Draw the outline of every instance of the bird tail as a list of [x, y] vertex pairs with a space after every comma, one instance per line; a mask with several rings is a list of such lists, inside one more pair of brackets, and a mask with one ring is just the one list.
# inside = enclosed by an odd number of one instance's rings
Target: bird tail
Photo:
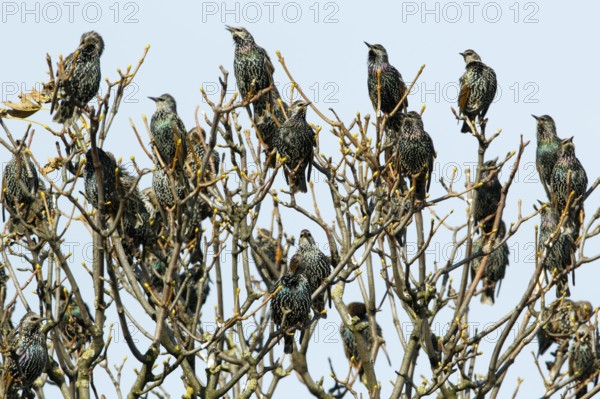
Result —
[[483, 291], [481, 295], [481, 303], [484, 304], [493, 305], [495, 302], [495, 293], [496, 283], [494, 282], [484, 282], [484, 287]]
[[70, 102], [66, 101], [61, 101], [55, 114], [52, 121], [59, 123], [63, 123], [68, 129], [73, 123], [79, 116], [81, 112], [78, 107], [77, 107]]
[[312, 303], [312, 308], [316, 315], [317, 316], [321, 318], [326, 319], [327, 317], [327, 313], [325, 307], [325, 294], [323, 293], [317, 297]]
[[468, 125], [467, 121], [463, 121], [463, 124], [461, 130], [462, 133], [469, 133], [471, 131], [469, 126]]
[[299, 193], [297, 192], [306, 193], [308, 192], [306, 178], [304, 174], [305, 171], [302, 169], [300, 169], [293, 173], [293, 185], [292, 189], [294, 193]]
[[556, 285], [556, 297], [559, 298], [563, 297], [568, 297], [570, 296], [570, 292], [568, 282], [568, 275], [565, 275], [558, 278]]
[[290, 335], [286, 333], [284, 333], [284, 353], [288, 354], [292, 354], [293, 352], [294, 334]]

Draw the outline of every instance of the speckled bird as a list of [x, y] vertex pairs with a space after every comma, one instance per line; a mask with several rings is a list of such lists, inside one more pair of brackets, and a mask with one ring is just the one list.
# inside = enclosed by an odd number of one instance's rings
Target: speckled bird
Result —
[[[372, 330], [370, 326], [366, 307], [364, 303], [356, 302], [348, 304], [348, 311], [351, 317], [358, 319], [354, 325], [357, 328], [363, 328], [360, 332], [367, 346], [366, 349], [370, 351], [374, 343], [372, 336]], [[359, 354], [357, 341], [353, 332], [342, 322], [340, 325], [340, 333], [344, 347], [345, 354], [352, 366], [359, 369], [359, 377], [362, 379], [364, 372]], [[379, 324], [375, 323], [375, 329], [377, 336], [382, 338], [382, 330]]]
[[[466, 64], [466, 70], [459, 80], [460, 91], [459, 89], [458, 105], [460, 113], [474, 123], [476, 116], [481, 125], [490, 106], [495, 96], [497, 88], [497, 83], [496, 74], [494, 70], [482, 62], [480, 56], [474, 51], [469, 49], [460, 54], [463, 58]], [[461, 132], [466, 133], [471, 130], [465, 120], [462, 126]]]
[[[234, 72], [239, 92], [243, 101], [248, 101], [260, 91], [267, 88], [273, 84], [273, 79], [274, 67], [265, 49], [257, 45], [252, 35], [244, 27], [235, 27], [227, 26], [226, 29], [231, 33], [235, 44], [234, 63]], [[270, 104], [272, 100], [272, 94], [268, 93], [259, 100], [265, 101]]]
[[[544, 246], [555, 232], [559, 224], [560, 216], [552, 206], [549, 204], [543, 204], [540, 211], [541, 219], [538, 244], [538, 252], [540, 255], [540, 259], [546, 271], [552, 275], [556, 275], [570, 268], [574, 260], [574, 255], [576, 248], [573, 239], [573, 229], [569, 221], [565, 222], [552, 241], [548, 242], [548, 247]], [[559, 277], [556, 283], [556, 294], [557, 298], [563, 295], [570, 296], [568, 281], [568, 277], [566, 274]], [[545, 249], [546, 255], [542, 257]]]
[[284, 353], [289, 354], [293, 353], [294, 335], [296, 330], [301, 330], [300, 340], [302, 340], [305, 325], [310, 321], [311, 297], [311, 291], [309, 283], [302, 267], [305, 266], [301, 263], [292, 261], [288, 271], [274, 286], [270, 292], [273, 296], [271, 300], [271, 310], [274, 323], [284, 331]]
[[[506, 233], [505, 223], [501, 221], [495, 240], [491, 240], [491, 234], [482, 234], [473, 244], [473, 252], [474, 254], [480, 251], [491, 252], [488, 257], [485, 270], [482, 277], [483, 285], [483, 291], [481, 295], [481, 303], [494, 305], [496, 285], [499, 284], [505, 275], [506, 269], [509, 263], [509, 258], [510, 252], [507, 242], [501, 244]], [[472, 261], [472, 276], [474, 277], [484, 258], [483, 256], [477, 258]]]
[[[207, 145], [205, 138], [205, 133], [203, 129], [195, 127], [190, 129], [187, 135], [189, 143], [193, 150], [188, 152], [186, 163], [190, 166], [191, 171], [195, 173], [201, 169], [202, 162], [206, 153]], [[208, 163], [204, 171], [205, 180], [209, 180], [207, 177], [215, 178], [219, 174], [220, 164], [220, 158], [218, 152], [213, 149], [210, 156], [207, 160]]]
[[501, 197], [502, 186], [498, 177], [500, 170], [497, 164], [497, 158], [485, 162], [482, 167], [480, 179], [482, 185], [477, 188], [477, 198], [474, 210], [474, 221], [476, 225], [480, 224], [484, 233], [490, 233], [494, 224], [496, 214]]
[[290, 113], [289, 118], [281, 127], [276, 137], [275, 144], [280, 156], [285, 159], [283, 167], [286, 180], [290, 186], [293, 193], [302, 192], [307, 193], [307, 182], [310, 178], [314, 153], [314, 147], [316, 147], [316, 140], [315, 133], [306, 120], [306, 108], [310, 104], [300, 100], [293, 103], [289, 111]]
[[[161, 166], [157, 166], [153, 172], [152, 181], [152, 187], [157, 200], [162, 207], [171, 208], [175, 205], [175, 201], [170, 181], [167, 173]], [[185, 198], [185, 186], [174, 178], [173, 181], [176, 195], [181, 200]]]
[[[58, 328], [63, 337], [65, 346], [71, 351], [81, 349], [85, 344], [91, 340], [91, 334], [86, 330], [82, 311], [74, 297], [70, 297], [69, 292], [65, 289], [61, 287], [60, 298], [61, 313], [63, 316], [59, 323]], [[93, 317], [88, 305], [84, 303], [85, 309], [93, 322]]]
[[[95, 97], [100, 87], [101, 77], [100, 58], [104, 49], [104, 42], [101, 36], [97, 32], [92, 31], [84, 33], [81, 37], [80, 43], [77, 49], [66, 58], [64, 62], [64, 76], [57, 76], [58, 82], [58, 93], [60, 93], [60, 102], [53, 118], [54, 122], [64, 123], [67, 128], [78, 118], [86, 104]], [[51, 109], [51, 114], [54, 110], [57, 99], [53, 99], [53, 103]]]
[[[156, 103], [156, 110], [152, 116], [150, 127], [153, 144], [158, 152], [157, 159], [159, 155], [165, 166], [169, 167], [173, 170], [183, 171], [188, 149], [185, 125], [177, 113], [177, 108], [175, 99], [169, 94], [164, 94], [159, 97], [148, 97]], [[159, 161], [156, 165], [160, 165]]]
[[544, 325], [539, 329], [537, 334], [538, 346], [538, 356], [544, 354], [553, 343], [561, 343], [569, 340], [576, 332], [579, 326], [588, 322], [592, 316], [593, 308], [590, 302], [586, 301], [579, 301], [575, 302], [564, 298], [560, 298], [551, 303], [546, 309], [543, 316], [546, 321]]
[[29, 391], [33, 383], [44, 371], [49, 361], [46, 343], [46, 337], [41, 331], [41, 324], [43, 320], [40, 316], [32, 312], [28, 312], [21, 320], [10, 343], [10, 351], [4, 354], [4, 368], [2, 376], [2, 382], [9, 397], [16, 397], [17, 391], [22, 389], [26, 392]]
[[[257, 248], [252, 247], [251, 250], [252, 256], [257, 269], [263, 280], [269, 289], [280, 278], [282, 270], [287, 261], [285, 256], [284, 249], [276, 238], [273, 237], [271, 231], [263, 228], [259, 228], [256, 235], [255, 240]], [[264, 257], [267, 261], [263, 260]]]
[[40, 180], [34, 164], [25, 154], [20, 154], [13, 157], [5, 166], [2, 177], [2, 185], [1, 200], [3, 208], [3, 221], [4, 219], [4, 208], [16, 214], [19, 209], [28, 210], [30, 206], [34, 203], [40, 184]]
[[[381, 44], [370, 44], [365, 42], [369, 49], [368, 54], [368, 77], [367, 84], [370, 99], [375, 110], [379, 110], [388, 115], [393, 111], [407, 91], [407, 87], [400, 73], [394, 66], [389, 63], [387, 51]], [[408, 99], [406, 98], [400, 106], [395, 115], [388, 120], [387, 125], [391, 128], [397, 130], [400, 124], [400, 114], [408, 109]]]
[[551, 196], [550, 187], [553, 169], [557, 160], [561, 141], [557, 135], [556, 126], [553, 118], [548, 115], [537, 116], [531, 115], [536, 119], [537, 125], [536, 135], [537, 139], [536, 160], [536, 167], [542, 184], [549, 200], [551, 200]]
[[269, 157], [275, 148], [275, 139], [279, 128], [283, 125], [286, 120], [286, 115], [289, 115], [289, 108], [286, 103], [281, 100], [280, 95], [276, 87], [272, 91], [272, 105], [267, 107], [265, 102], [257, 101], [254, 105], [254, 111], [253, 118], [257, 131], [257, 135], [262, 141], [266, 147], [266, 155], [268, 160], [267, 167], [275, 167], [276, 161], [276, 153]]
[[396, 160], [396, 164], [398, 172], [403, 178], [408, 178], [411, 182], [414, 176], [415, 192], [416, 199], [423, 201], [429, 189], [431, 181], [431, 173], [433, 170], [436, 154], [433, 142], [430, 136], [424, 129], [423, 121], [420, 114], [414, 111], [411, 111], [401, 116], [401, 126], [394, 149]]
[[[117, 211], [119, 206], [119, 200], [122, 196], [122, 187], [118, 184], [117, 165], [115, 160], [112, 154], [105, 152], [102, 148], [97, 148], [98, 158], [102, 172], [102, 182], [105, 208], [109, 213], [113, 213]], [[86, 152], [85, 156], [86, 160], [84, 180], [86, 197], [89, 203], [96, 209], [98, 209], [98, 200], [99, 196], [98, 187], [98, 179], [96, 175], [96, 171], [94, 166], [92, 148]]]
[[597, 369], [597, 359], [596, 336], [594, 327], [588, 324], [581, 324], [578, 328], [571, 342], [569, 350], [569, 376], [576, 378], [576, 382], [575, 389], [577, 393], [575, 398], [582, 398], [587, 392], [587, 385], [590, 381], [586, 381]]
[[553, 170], [551, 184], [552, 204], [557, 211], [562, 213], [566, 206], [570, 193], [574, 193], [571, 210], [569, 212], [569, 216], [573, 222], [574, 226], [574, 234], [575, 238], [579, 234], [579, 230], [583, 216], [583, 195], [587, 192], [588, 180], [586, 171], [578, 159], [575, 154], [575, 147], [573, 143], [573, 137], [561, 141], [561, 145], [557, 161]]
[[[290, 265], [295, 264], [301, 264], [300, 268], [309, 281], [310, 290], [311, 294], [315, 292], [329, 275], [331, 271], [331, 266], [329, 258], [320, 250], [310, 232], [306, 229], [301, 231], [298, 249], [290, 261]], [[325, 307], [325, 290], [312, 301], [312, 307], [316, 314], [323, 318], [327, 318]], [[327, 287], [328, 296], [331, 301], [331, 295], [330, 286]]]

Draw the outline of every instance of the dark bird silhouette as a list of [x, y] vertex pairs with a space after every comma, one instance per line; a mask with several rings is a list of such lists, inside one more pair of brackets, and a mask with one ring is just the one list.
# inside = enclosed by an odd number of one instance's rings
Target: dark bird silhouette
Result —
[[[79, 47], [64, 60], [64, 76], [58, 76], [58, 93], [60, 93], [60, 102], [53, 118], [54, 122], [64, 123], [67, 128], [77, 119], [88, 102], [94, 98], [100, 86], [101, 78], [100, 58], [104, 49], [104, 42], [101, 36], [97, 32], [92, 31], [82, 34]], [[55, 98], [52, 103], [51, 114], [54, 110], [57, 99]]]
[[597, 369], [597, 360], [596, 335], [593, 326], [586, 324], [582, 324], [577, 329], [570, 346], [569, 353], [569, 376], [576, 377], [577, 382], [575, 386], [576, 394], [576, 398], [581, 398], [587, 394], [587, 388], [588, 380]]
[[399, 131], [394, 149], [396, 156], [396, 163], [398, 172], [401, 177], [409, 179], [414, 185], [416, 199], [423, 201], [429, 189], [431, 181], [431, 173], [433, 170], [436, 154], [433, 142], [430, 136], [424, 129], [423, 121], [419, 113], [411, 111], [402, 116], [401, 127]]
[[295, 101], [289, 109], [290, 114], [288, 119], [279, 130], [275, 142], [279, 155], [285, 159], [283, 167], [286, 180], [290, 186], [293, 193], [302, 192], [307, 193], [307, 181], [309, 180], [312, 169], [312, 162], [316, 145], [316, 140], [315, 133], [306, 120], [306, 109], [309, 104], [303, 101]]
[[564, 211], [568, 201], [569, 195], [573, 192], [573, 200], [570, 202], [571, 206], [568, 212], [569, 216], [573, 222], [574, 228], [574, 238], [578, 236], [583, 217], [584, 208], [583, 203], [588, 184], [588, 178], [585, 170], [575, 154], [575, 147], [573, 143], [573, 137], [561, 141], [561, 145], [557, 161], [552, 172], [551, 189], [553, 207], [560, 213]]
[[[351, 317], [358, 319], [354, 325], [354, 328], [358, 329], [366, 344], [369, 351], [370, 351], [375, 342], [372, 336], [372, 329], [369, 320], [366, 307], [364, 303], [356, 302], [348, 304], [348, 311]], [[354, 334], [343, 321], [340, 325], [340, 333], [344, 347], [345, 354], [353, 367], [358, 369], [359, 377], [362, 379], [364, 371], [358, 349], [358, 345]], [[375, 322], [375, 332], [378, 337], [383, 338], [382, 330], [379, 324]]]
[[[476, 118], [478, 118], [480, 125], [485, 125], [484, 118], [494, 98], [497, 88], [497, 83], [496, 74], [494, 70], [482, 62], [480, 56], [474, 51], [469, 49], [459, 55], [463, 56], [466, 66], [466, 70], [459, 80], [460, 91], [459, 92], [458, 103], [459, 111], [474, 124]], [[462, 126], [461, 132], [466, 133], [471, 130], [465, 120]]]
[[288, 272], [274, 286], [271, 291], [271, 310], [274, 323], [284, 331], [284, 353], [289, 354], [293, 352], [294, 335], [296, 330], [301, 330], [300, 340], [302, 340], [305, 325], [310, 321], [311, 295], [310, 285], [304, 272], [302, 263], [291, 261]]
[[594, 309], [589, 301], [581, 301], [575, 302], [564, 298], [560, 298], [550, 304], [546, 309], [544, 313], [545, 324], [539, 329], [537, 334], [538, 346], [538, 357], [546, 352], [553, 343], [561, 343], [569, 340], [576, 332], [579, 326], [587, 322], [591, 317]]
[[[393, 111], [407, 91], [407, 87], [399, 71], [389, 63], [387, 51], [381, 44], [371, 44], [364, 42], [369, 47], [368, 58], [368, 89], [370, 99], [375, 110], [379, 110], [388, 115]], [[395, 130], [399, 129], [400, 119], [400, 114], [408, 109], [408, 99], [405, 98], [398, 110], [387, 122], [387, 126]]]
[[[490, 252], [485, 267], [482, 278], [483, 284], [483, 291], [481, 297], [481, 303], [494, 305], [496, 285], [499, 284], [505, 275], [506, 269], [509, 263], [509, 257], [510, 253], [508, 245], [506, 242], [502, 244], [506, 231], [505, 223], [501, 221], [495, 240], [491, 240], [491, 234], [482, 234], [473, 244], [473, 252], [474, 254], [480, 251]], [[474, 277], [484, 258], [483, 256], [477, 258], [472, 261], [472, 276]]]
[[278, 240], [272, 236], [271, 231], [263, 228], [259, 228], [255, 238], [256, 248], [251, 247], [252, 256], [257, 269], [263, 280], [269, 289], [280, 277], [284, 266], [287, 262], [283, 248]]
[[[175, 99], [169, 94], [164, 94], [159, 97], [148, 97], [156, 103], [156, 110], [152, 116], [151, 120], [150, 129], [153, 143], [160, 157], [165, 165], [173, 170], [183, 171], [188, 149], [185, 126], [177, 113], [177, 109]], [[159, 161], [157, 165], [161, 165]]]
[[549, 200], [551, 200], [550, 186], [552, 178], [552, 172], [557, 160], [561, 141], [558, 137], [554, 120], [548, 115], [537, 116], [533, 115], [537, 122], [537, 134], [536, 167], [542, 184]]
[[[110, 213], [114, 213], [118, 212], [119, 202], [123, 195], [122, 187], [118, 184], [117, 165], [115, 160], [112, 154], [105, 152], [102, 148], [97, 148], [97, 153], [101, 171], [102, 177], [103, 196], [106, 210]], [[89, 203], [96, 209], [98, 209], [99, 203], [98, 204], [99, 194], [98, 179], [94, 165], [93, 158], [93, 150], [89, 149], [85, 155], [86, 160], [85, 169], [84, 181], [86, 197]]]
[[[543, 204], [540, 211], [541, 219], [538, 246], [538, 251], [540, 255], [540, 259], [546, 271], [552, 275], [559, 274], [568, 269], [573, 264], [576, 247], [573, 238], [573, 228], [567, 219], [559, 231], [557, 231], [560, 218], [560, 214], [549, 204]], [[557, 298], [563, 296], [570, 296], [570, 292], [568, 284], [568, 276], [564, 274], [558, 277], [556, 284], [556, 294]], [[546, 256], [542, 256], [545, 250]], [[548, 240], [548, 247], [545, 246]], [[552, 236], [553, 240], [549, 241]]]
[[483, 184], [477, 188], [477, 198], [474, 209], [474, 221], [477, 226], [481, 223], [482, 229], [484, 233], [490, 233], [494, 225], [495, 217], [501, 197], [502, 186], [498, 177], [500, 170], [497, 164], [497, 158], [492, 160], [485, 162], [481, 171], [480, 180]]
[[[311, 234], [307, 229], [301, 231], [298, 250], [290, 260], [290, 265], [298, 263], [302, 266], [298, 267], [303, 270], [303, 274], [307, 277], [309, 284], [311, 294], [315, 292], [329, 275], [331, 271], [331, 265], [329, 259], [319, 248]], [[327, 318], [325, 307], [325, 292], [321, 292], [316, 298], [312, 300], [312, 307], [316, 314], [323, 318]], [[328, 286], [327, 291], [329, 299], [331, 300], [331, 295], [330, 286]]]
[[41, 324], [43, 320], [40, 316], [32, 312], [28, 312], [21, 320], [10, 343], [10, 350], [4, 356], [4, 367], [2, 377], [2, 382], [8, 397], [17, 397], [17, 392], [22, 389], [24, 398], [34, 382], [44, 371], [49, 361], [46, 343], [46, 336], [41, 331]]

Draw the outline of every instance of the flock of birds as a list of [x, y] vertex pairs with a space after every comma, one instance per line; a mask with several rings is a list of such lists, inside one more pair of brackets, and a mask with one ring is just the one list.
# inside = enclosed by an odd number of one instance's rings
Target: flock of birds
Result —
[[[129, 262], [136, 265], [141, 280], [158, 289], [172, 252], [159, 238], [169, 236], [166, 209], [172, 209], [179, 203], [184, 239], [191, 266], [178, 279], [198, 284], [202, 277], [201, 222], [214, 213], [206, 199], [210, 194], [202, 185], [220, 174], [220, 155], [207, 144], [204, 130], [197, 128], [187, 131], [177, 112], [175, 99], [169, 93], [158, 97], [149, 97], [157, 104], [150, 126], [155, 162], [151, 186], [141, 191], [137, 186], [138, 179], [119, 167], [113, 154], [93, 145], [85, 153], [85, 197], [92, 207], [114, 217], [121, 214], [118, 231]], [[568, 273], [573, 266], [583, 215], [583, 205], [588, 183], [585, 171], [576, 156], [572, 139], [559, 139], [553, 119], [545, 114], [537, 118], [537, 168], [549, 201], [541, 205], [541, 224], [539, 244], [545, 269], [556, 279], [557, 300], [547, 308], [549, 319], [539, 332], [540, 355], [554, 342], [570, 345], [571, 372], [583, 381], [593, 373], [598, 355], [590, 321], [593, 307], [590, 303], [569, 301]], [[266, 167], [274, 167], [279, 158], [291, 193], [307, 193], [316, 142], [315, 132], [306, 120], [307, 102], [284, 103], [273, 81], [274, 67], [267, 53], [244, 27], [227, 27], [235, 43], [234, 70], [239, 93], [247, 108], [266, 156]], [[425, 131], [422, 116], [417, 112], [408, 110], [407, 87], [397, 69], [389, 63], [387, 51], [382, 45], [365, 43], [368, 47], [368, 91], [374, 109], [385, 116], [385, 169], [400, 179], [404, 191], [406, 179], [410, 180], [415, 201], [424, 203], [431, 183], [431, 173], [436, 155], [432, 137]], [[327, 288], [311, 299], [331, 272], [332, 260], [321, 251], [308, 230], [301, 231], [298, 248], [282, 277], [271, 265], [287, 264], [269, 231], [260, 228], [255, 239], [262, 251], [252, 251], [259, 272], [264, 275], [272, 297], [270, 303], [273, 321], [284, 334], [284, 353], [294, 352], [294, 331], [303, 333], [311, 321], [311, 308], [316, 317], [326, 317], [325, 305]], [[504, 222], [495, 220], [502, 193], [497, 160], [487, 160], [482, 168], [474, 214], [480, 233], [474, 243], [474, 253], [489, 253], [483, 277], [482, 302], [493, 303], [496, 284], [504, 277], [509, 258], [509, 249], [504, 239], [507, 232]], [[105, 43], [97, 32], [83, 33], [78, 49], [68, 56], [59, 68], [57, 96], [51, 101], [54, 120], [68, 128], [78, 119], [89, 101], [97, 95], [101, 79], [100, 59]], [[2, 205], [9, 212], [8, 230], [17, 235], [46, 217], [57, 206], [46, 200], [51, 196], [24, 149], [24, 143], [18, 142], [14, 157], [5, 167], [2, 182]], [[19, 323], [4, 362], [2, 380], [14, 396], [20, 390], [28, 391], [32, 383], [44, 370], [48, 362], [45, 338], [41, 332], [42, 318], [29, 311]], [[485, 116], [496, 93], [496, 74], [472, 49], [462, 54], [467, 68], [460, 79], [459, 108], [463, 121], [461, 132], [476, 132], [476, 122], [483, 128], [486, 122]], [[185, 296], [187, 309], [192, 315], [204, 303], [209, 289], [207, 277], [203, 286], [190, 288]], [[348, 359], [359, 369], [361, 364], [354, 333], [343, 324], [340, 330]], [[361, 322], [369, 323], [367, 308], [362, 302], [348, 305], [349, 314]], [[366, 343], [373, 344], [370, 327], [360, 331]], [[472, 262], [472, 272], [476, 273], [481, 264], [481, 257]], [[377, 325], [374, 330], [381, 338], [381, 328]]]

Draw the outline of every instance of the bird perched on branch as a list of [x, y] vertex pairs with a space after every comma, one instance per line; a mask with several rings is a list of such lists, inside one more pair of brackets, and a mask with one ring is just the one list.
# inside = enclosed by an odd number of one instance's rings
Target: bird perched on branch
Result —
[[557, 135], [556, 126], [553, 118], [548, 115], [537, 116], [531, 115], [536, 119], [537, 125], [537, 133], [536, 168], [540, 177], [541, 182], [547, 195], [549, 200], [551, 200], [551, 195], [550, 188], [552, 177], [552, 172], [558, 158], [561, 142]]
[[545, 311], [543, 316], [546, 321], [537, 333], [538, 347], [538, 356], [543, 355], [553, 343], [560, 343], [568, 341], [576, 332], [580, 326], [588, 322], [592, 316], [593, 308], [590, 302], [586, 301], [579, 301], [575, 302], [564, 298], [559, 298], [548, 306]]
[[[279, 279], [283, 268], [287, 261], [283, 248], [278, 240], [272, 234], [268, 229], [260, 228], [257, 232], [255, 239], [256, 244], [256, 248], [251, 247], [251, 251], [254, 262], [259, 273], [269, 288]], [[267, 261], [263, 260], [264, 257]]]
[[552, 172], [551, 189], [552, 198], [551, 201], [554, 208], [560, 213], [564, 211], [567, 205], [571, 193], [573, 193], [568, 214], [574, 225], [574, 238], [578, 237], [580, 228], [584, 215], [583, 197], [587, 191], [588, 181], [586, 171], [578, 159], [575, 154], [575, 147], [573, 143], [573, 137], [561, 141], [560, 149], [558, 154], [558, 158]]
[[317, 144], [314, 130], [310, 126], [306, 120], [306, 109], [309, 104], [300, 100], [293, 103], [289, 110], [290, 114], [288, 119], [279, 130], [275, 140], [276, 147], [280, 156], [285, 159], [283, 167], [286, 180], [290, 186], [293, 193], [302, 192], [307, 193], [307, 182], [310, 178], [312, 167], [312, 162], [314, 155], [314, 148]]
[[5, 216], [4, 211], [7, 210], [12, 213], [19, 214], [23, 217], [26, 218], [30, 208], [36, 199], [36, 196], [40, 187], [41, 180], [39, 178], [33, 162], [24, 150], [23, 153], [15, 154], [12, 158], [4, 167], [0, 197], [3, 209], [3, 221], [5, 221]]
[[[104, 49], [104, 42], [101, 36], [95, 31], [85, 32], [81, 37], [79, 47], [65, 59], [63, 64], [64, 68], [59, 65], [57, 91], [60, 95], [60, 102], [53, 118], [54, 122], [64, 123], [67, 128], [78, 118], [86, 104], [96, 96], [100, 86], [101, 77], [100, 58]], [[54, 97], [50, 113], [54, 112], [58, 98]]]
[[477, 198], [474, 209], [474, 221], [477, 226], [480, 222], [484, 233], [490, 233], [493, 227], [497, 211], [501, 197], [502, 186], [499, 180], [500, 169], [497, 165], [498, 158], [484, 162], [481, 172], [480, 178], [481, 186], [477, 186]]
[[[117, 167], [116, 160], [112, 154], [105, 152], [102, 148], [97, 148], [97, 152], [99, 164], [101, 170], [102, 178], [103, 196], [106, 210], [110, 213], [117, 213], [119, 206], [119, 201], [123, 196], [123, 190], [120, 184], [118, 184]], [[93, 159], [93, 149], [90, 148], [85, 155], [86, 160], [85, 169], [84, 181], [86, 197], [88, 201], [95, 209], [99, 209], [99, 194], [98, 179]]]
[[587, 323], [579, 326], [572, 340], [569, 352], [569, 376], [576, 377], [576, 381], [575, 389], [577, 393], [575, 398], [581, 398], [585, 396], [587, 392], [587, 386], [588, 380], [598, 368], [597, 362], [596, 333], [594, 327]]
[[[366, 348], [369, 352], [375, 343], [372, 334], [372, 329], [369, 320], [366, 307], [364, 303], [356, 302], [348, 304], [348, 311], [350, 316], [357, 319], [353, 326], [363, 338], [367, 346]], [[354, 368], [358, 368], [359, 377], [362, 379], [364, 371], [359, 353], [357, 341], [353, 332], [343, 321], [340, 325], [340, 333], [344, 347], [345, 354], [348, 359]], [[383, 339], [382, 330], [379, 324], [375, 322], [375, 331], [378, 338]]]
[[[195, 127], [188, 131], [187, 136], [189, 143], [193, 150], [188, 152], [186, 163], [190, 166], [190, 170], [195, 174], [201, 170], [206, 152], [209, 148], [206, 142], [204, 129]], [[207, 164], [204, 171], [205, 180], [210, 180], [208, 177], [214, 178], [218, 176], [220, 167], [220, 158], [218, 152], [213, 149], [207, 160]], [[190, 180], [194, 182], [195, 176], [191, 176]]]
[[[458, 105], [460, 113], [474, 124], [476, 117], [479, 121], [479, 125], [485, 126], [485, 116], [495, 96], [497, 88], [497, 83], [496, 74], [494, 70], [482, 62], [480, 56], [474, 51], [470, 49], [460, 53], [466, 64], [466, 70], [459, 80], [460, 91], [459, 89]], [[466, 133], [470, 131], [467, 121], [463, 121], [461, 132]]]
[[[573, 237], [573, 227], [570, 221], [566, 220], [557, 232], [560, 219], [560, 215], [549, 203], [543, 204], [540, 211], [541, 219], [538, 246], [538, 252], [541, 256], [540, 259], [546, 271], [552, 275], [559, 274], [570, 268], [574, 261], [574, 254], [576, 249]], [[563, 296], [570, 296], [570, 292], [568, 284], [568, 276], [565, 274], [557, 277], [556, 290], [556, 294], [557, 298]], [[548, 246], [545, 245], [548, 240]], [[543, 257], [544, 251], [546, 251]]]
[[304, 264], [300, 262], [290, 262], [288, 273], [281, 278], [274, 286], [271, 291], [271, 310], [274, 323], [284, 331], [284, 353], [289, 354], [293, 353], [294, 334], [297, 329], [301, 331], [300, 340], [301, 342], [304, 332], [304, 327], [310, 320], [309, 316], [311, 305], [311, 290], [309, 282], [303, 271]]
[[[159, 97], [148, 97], [156, 103], [156, 110], [152, 116], [150, 127], [152, 140], [157, 152], [165, 166], [182, 173], [188, 150], [185, 125], [177, 113], [177, 108], [175, 99], [169, 94], [164, 94]], [[162, 164], [158, 161], [157, 166]]]
[[[331, 271], [331, 265], [329, 259], [319, 248], [309, 230], [305, 229], [301, 231], [298, 250], [290, 260], [290, 265], [300, 264], [299, 267], [308, 280], [311, 294], [315, 292], [329, 275]], [[312, 307], [316, 314], [326, 319], [325, 300], [325, 293], [324, 291], [312, 300]], [[330, 302], [331, 300], [331, 289], [328, 285], [327, 291]]]
[[404, 178], [408, 178], [414, 185], [415, 195], [417, 199], [423, 201], [429, 189], [431, 181], [431, 174], [433, 170], [436, 154], [433, 142], [430, 136], [424, 129], [423, 121], [420, 114], [414, 111], [411, 111], [401, 116], [401, 126], [397, 136], [397, 140], [393, 148], [396, 158], [396, 165], [399, 175]]
[[[387, 51], [381, 44], [370, 44], [365, 42], [369, 49], [368, 56], [368, 86], [369, 96], [374, 109], [388, 115], [395, 109], [407, 92], [407, 87], [400, 73], [394, 66], [389, 63]], [[405, 98], [395, 114], [387, 122], [387, 126], [394, 130], [398, 129], [400, 125], [400, 114], [407, 111], [409, 99]]]
[[275, 167], [276, 161], [276, 154], [272, 154], [275, 147], [275, 140], [278, 130], [284, 123], [289, 115], [289, 108], [287, 104], [281, 100], [279, 93], [276, 87], [272, 91], [272, 104], [268, 108], [266, 101], [258, 101], [253, 104], [254, 111], [253, 118], [257, 131], [257, 135], [266, 147], [267, 167]]
[[[506, 269], [509, 263], [509, 258], [510, 252], [507, 242], [502, 243], [506, 233], [505, 223], [501, 221], [494, 240], [491, 239], [493, 232], [489, 233], [483, 233], [473, 244], [473, 254], [482, 251], [489, 253], [482, 278], [483, 284], [483, 291], [481, 297], [481, 303], [494, 305], [496, 285], [504, 278]], [[483, 261], [484, 256], [476, 258], [472, 262], [472, 277], [474, 277]]]
[[21, 320], [14, 333], [8, 352], [4, 354], [4, 366], [2, 376], [2, 383], [8, 398], [18, 397], [17, 392], [22, 389], [23, 393], [22, 397], [27, 397], [25, 392], [29, 392], [33, 383], [44, 371], [49, 361], [46, 343], [46, 335], [41, 332], [41, 324], [43, 320], [40, 316], [32, 312], [28, 312]]

